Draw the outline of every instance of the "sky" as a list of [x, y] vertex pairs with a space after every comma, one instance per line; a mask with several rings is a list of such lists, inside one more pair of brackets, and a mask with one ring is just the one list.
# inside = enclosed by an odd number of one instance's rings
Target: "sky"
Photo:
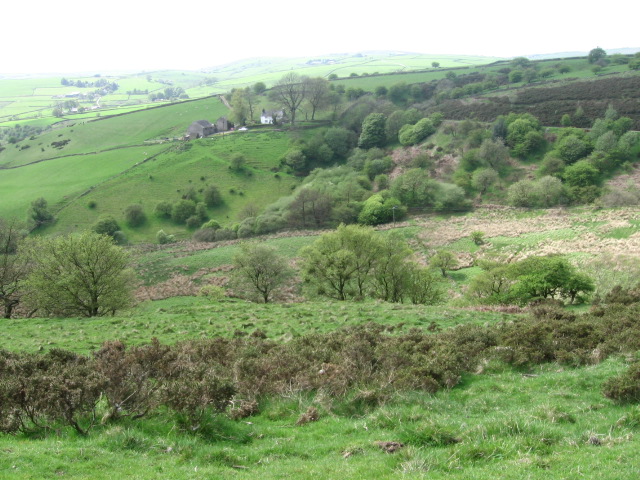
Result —
[[597, 46], [608, 49], [640, 46], [636, 24], [640, 6], [629, 0], [612, 0], [596, 4], [573, 0], [538, 0], [534, 2], [495, 0], [466, 0], [431, 2], [423, 0], [406, 0], [398, 3], [355, 0], [324, 0], [320, 2], [297, 0], [249, 0], [229, 2], [196, 0], [169, 3], [144, 0], [108, 0], [104, 2], [81, 0], [33, 0], [29, 2], [3, 2], [1, 27], [3, 48], [0, 52], [0, 74], [152, 71], [160, 69], [199, 70], [247, 58], [317, 56], [333, 53], [354, 53], [373, 50], [387, 50], [434, 54], [459, 54], [510, 57], [573, 51], [585, 52]]

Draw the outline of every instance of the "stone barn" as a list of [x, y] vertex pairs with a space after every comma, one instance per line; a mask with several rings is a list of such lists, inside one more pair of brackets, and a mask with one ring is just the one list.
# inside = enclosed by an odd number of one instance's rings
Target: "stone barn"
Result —
[[195, 139], [205, 137], [213, 134], [217, 132], [216, 126], [212, 124], [206, 120], [199, 120], [194, 122], [189, 126], [187, 131], [186, 136], [191, 139]]

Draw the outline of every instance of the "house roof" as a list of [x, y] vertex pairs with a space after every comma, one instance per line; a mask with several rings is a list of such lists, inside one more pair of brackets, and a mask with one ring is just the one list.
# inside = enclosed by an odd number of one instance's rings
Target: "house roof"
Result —
[[197, 124], [198, 124], [204, 127], [207, 127], [212, 126], [211, 122], [210, 122], [207, 120], [199, 120], [192, 123]]

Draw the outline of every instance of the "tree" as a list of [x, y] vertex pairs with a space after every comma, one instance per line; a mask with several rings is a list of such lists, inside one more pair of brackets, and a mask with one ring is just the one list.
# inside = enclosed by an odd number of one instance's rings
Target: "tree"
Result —
[[246, 165], [246, 159], [244, 155], [240, 153], [235, 153], [231, 156], [229, 168], [233, 171], [237, 172], [241, 172], [245, 169]]
[[596, 47], [590, 51], [587, 58], [588, 58], [588, 62], [592, 64], [595, 63], [600, 60], [605, 58], [607, 54], [605, 50], [599, 47]]
[[232, 108], [230, 115], [230, 119], [234, 124], [241, 125], [245, 125], [248, 117], [249, 117], [249, 110], [247, 100], [247, 91], [244, 89], [235, 89], [232, 94], [230, 103]]
[[33, 221], [35, 229], [37, 228], [51, 224], [54, 220], [53, 214], [49, 212], [47, 202], [44, 198], [40, 197], [31, 203], [31, 207], [29, 211], [29, 218]]
[[474, 171], [472, 178], [472, 183], [473, 187], [479, 191], [480, 195], [484, 195], [489, 188], [498, 180], [498, 173], [492, 168], [481, 168]]
[[212, 185], [208, 185], [205, 189], [203, 193], [204, 203], [209, 207], [215, 207], [220, 205], [224, 202], [218, 188]]
[[23, 293], [21, 287], [28, 271], [28, 258], [23, 255], [18, 255], [18, 250], [25, 237], [25, 233], [19, 226], [16, 220], [8, 221], [0, 220], [0, 302], [2, 305], [4, 318], [11, 318], [14, 309], [19, 305]]
[[586, 276], [577, 272], [573, 266], [564, 258], [557, 256], [547, 256], [545, 257], [531, 257], [509, 266], [510, 275], [516, 279], [510, 290], [510, 296], [519, 303], [525, 303], [537, 298], [554, 298], [558, 296], [565, 296], [573, 302], [580, 292], [587, 293], [594, 290], [593, 282]]
[[509, 157], [509, 153], [508, 149], [500, 139], [484, 139], [478, 151], [478, 156], [480, 160], [488, 166], [497, 171], [505, 167], [508, 163]]
[[86, 232], [82, 234], [56, 237], [34, 238], [25, 243], [24, 251], [31, 262], [31, 270], [25, 282], [27, 304], [48, 314], [67, 316], [82, 316], [91, 317], [112, 314], [121, 309], [130, 306], [132, 302], [133, 276], [128, 268], [128, 255], [122, 248], [117, 246], [110, 237], [92, 232]]
[[406, 214], [406, 207], [403, 206], [398, 199], [380, 194], [374, 194], [365, 201], [362, 209], [358, 217], [358, 222], [367, 225], [376, 225], [402, 219]]
[[572, 165], [566, 167], [563, 173], [563, 178], [570, 187], [584, 187], [596, 184], [600, 177], [600, 173], [599, 169], [586, 159], [579, 161]]
[[385, 301], [396, 302], [402, 302], [404, 296], [410, 285], [409, 271], [410, 271], [408, 259], [411, 253], [406, 243], [399, 235], [394, 232], [380, 240], [380, 246], [375, 250], [376, 258], [375, 268], [373, 268], [373, 289], [376, 297]]
[[257, 95], [260, 95], [265, 92], [266, 88], [266, 86], [264, 82], [256, 82], [252, 87], [253, 92]]
[[125, 220], [128, 225], [132, 227], [136, 227], [140, 226], [145, 223], [146, 217], [143, 208], [140, 204], [133, 204], [128, 206], [125, 210]]
[[294, 72], [289, 72], [282, 77], [275, 85], [271, 91], [272, 98], [283, 106], [287, 111], [289, 115], [291, 125], [295, 124], [296, 114], [307, 95], [305, 78]]
[[96, 233], [113, 237], [115, 233], [121, 229], [113, 216], [104, 216], [99, 219], [93, 226], [93, 231]]
[[447, 250], [439, 250], [431, 257], [429, 261], [429, 265], [433, 268], [438, 268], [441, 272], [443, 277], [447, 276], [445, 271], [453, 269], [458, 263], [457, 259], [453, 253]]
[[301, 226], [306, 228], [311, 225], [319, 227], [326, 223], [330, 216], [331, 210], [331, 197], [314, 189], [306, 187], [301, 188], [289, 206], [288, 221], [295, 225]]
[[560, 158], [568, 164], [574, 163], [578, 160], [587, 156], [592, 151], [593, 147], [586, 137], [583, 139], [576, 135], [571, 134], [561, 139], [557, 144], [556, 149]]
[[256, 243], [243, 243], [240, 248], [240, 252], [233, 258], [232, 285], [237, 291], [251, 297], [258, 296], [265, 304], [273, 299], [274, 292], [286, 282], [292, 276], [292, 270], [288, 265], [286, 259], [277, 254], [274, 247]]
[[329, 91], [329, 83], [326, 79], [319, 77], [315, 78], [310, 78], [305, 80], [306, 86], [307, 101], [311, 107], [311, 120], [314, 120], [316, 111], [324, 107], [327, 103]]
[[354, 293], [351, 287], [352, 280], [357, 268], [353, 252], [347, 242], [350, 232], [355, 228], [366, 228], [364, 227], [340, 225], [336, 231], [323, 235], [310, 246], [303, 248], [300, 253], [302, 260], [302, 271], [305, 282], [313, 286], [317, 293], [344, 301]]
[[438, 68], [440, 65], [440, 63], [436, 61], [433, 61], [431, 64], [432, 67], [434, 68]]
[[369, 149], [373, 147], [383, 147], [386, 142], [386, 133], [385, 128], [386, 118], [384, 114], [380, 113], [370, 113], [364, 120], [362, 124], [362, 131], [358, 141], [358, 148]]
[[180, 224], [185, 223], [187, 219], [195, 214], [196, 205], [194, 201], [186, 199], [182, 199], [172, 205], [171, 217], [173, 221]]

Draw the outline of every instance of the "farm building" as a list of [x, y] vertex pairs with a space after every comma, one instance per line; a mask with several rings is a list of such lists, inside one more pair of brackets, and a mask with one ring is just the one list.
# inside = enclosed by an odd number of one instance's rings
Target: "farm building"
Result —
[[207, 120], [199, 120], [192, 123], [188, 128], [186, 134], [186, 138], [193, 139], [206, 137], [215, 133], [222, 132], [229, 130], [229, 123], [226, 117], [221, 117], [213, 124]]

